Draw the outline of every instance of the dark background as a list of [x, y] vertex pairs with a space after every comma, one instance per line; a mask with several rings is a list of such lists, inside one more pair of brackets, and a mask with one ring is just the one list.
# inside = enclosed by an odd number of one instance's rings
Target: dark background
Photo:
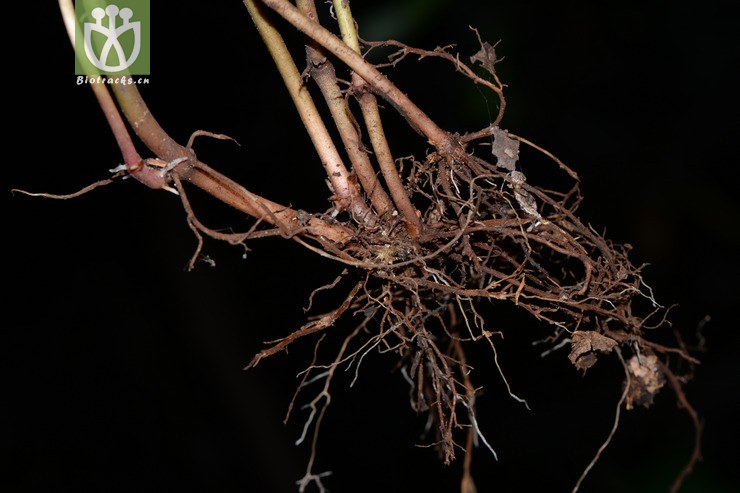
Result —
[[[294, 447], [306, 413], [298, 410], [286, 427], [281, 423], [297, 381], [295, 376], [311, 359], [312, 343], [303, 344], [248, 371], [241, 370], [266, 340], [275, 339], [300, 326], [310, 290], [332, 280], [342, 268], [282, 239], [253, 241], [245, 261], [239, 248], [208, 240], [204, 251], [217, 265], [199, 264], [192, 273], [184, 269], [196, 244], [176, 197], [125, 181], [65, 202], [11, 195], [11, 187], [65, 194], [103, 177], [122, 160], [89, 88], [75, 85], [72, 53], [54, 2], [45, 2], [33, 12], [34, 31], [28, 42], [13, 38], [11, 63], [6, 64], [5, 198], [3, 202], [5, 318], [1, 331], [2, 433], [4, 491], [294, 491], [308, 459], [308, 446]], [[464, 60], [478, 49], [470, 24], [491, 42], [501, 39], [499, 74], [508, 85], [504, 127], [551, 150], [580, 174], [585, 198], [581, 214], [615, 241], [633, 244], [635, 263], [650, 263], [644, 274], [662, 304], [678, 304], [670, 320], [693, 346], [699, 325], [707, 346], [687, 394], [705, 421], [704, 457], [682, 492], [738, 492], [739, 338], [734, 309], [737, 304], [738, 207], [736, 201], [737, 69], [739, 58], [736, 21], [722, 2], [622, 2], [609, 9], [584, 2], [559, 2], [543, 7], [468, 1], [353, 1], [353, 7], [366, 39], [390, 37], [426, 48], [455, 42]], [[152, 2], [152, 82], [141, 90], [164, 128], [183, 144], [196, 128], [225, 133], [242, 143], [198, 141], [199, 157], [259, 194], [314, 212], [328, 207], [320, 164], [241, 2]], [[487, 349], [477, 354], [475, 378], [488, 389], [479, 399], [481, 425], [500, 456], [497, 463], [481, 449], [472, 463], [479, 491], [569, 491], [611, 427], [622, 372], [617, 362], [605, 358], [583, 378], [568, 364], [565, 350], [543, 359], [530, 343], [548, 332], [530, 319], [492, 306], [487, 313], [489, 326], [506, 334], [498, 346], [501, 363], [515, 392], [529, 400], [530, 412], [508, 398]], [[347, 388], [352, 375], [339, 375], [320, 439], [317, 471], [333, 470], [326, 482], [332, 491], [456, 491], [462, 461], [443, 467], [431, 449], [418, 448], [425, 424], [407, 406], [407, 389], [390, 354], [368, 356], [356, 384]], [[620, 430], [580, 491], [665, 491], [691, 451], [692, 425], [667, 388], [650, 409], [624, 413]], [[448, 130], [464, 132], [485, 127], [495, 110], [494, 96], [474, 87], [441, 61], [406, 62], [390, 77]], [[244, 230], [252, 222], [193, 191], [193, 202], [206, 225]], [[427, 150], [387, 109], [389, 138], [397, 156]], [[550, 164], [531, 153], [522, 156], [524, 171], [531, 177]], [[340, 299], [326, 294], [320, 308], [332, 308]], [[287, 36], [301, 61], [300, 36]], [[351, 321], [332, 330], [349, 331]]]

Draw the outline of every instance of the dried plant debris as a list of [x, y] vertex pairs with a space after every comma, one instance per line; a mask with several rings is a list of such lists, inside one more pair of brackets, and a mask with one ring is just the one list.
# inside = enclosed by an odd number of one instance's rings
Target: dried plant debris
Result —
[[511, 171], [507, 176], [508, 182], [514, 193], [514, 198], [521, 209], [526, 213], [539, 219], [542, 219], [537, 209], [537, 202], [533, 195], [524, 188], [523, 185], [526, 181], [526, 176], [522, 173], [518, 171]]
[[584, 371], [593, 366], [597, 361], [597, 353], [610, 353], [617, 345], [617, 341], [596, 332], [576, 331], [571, 335], [571, 351], [568, 357], [571, 362], [577, 368]]
[[492, 146], [492, 153], [497, 159], [497, 165], [511, 172], [516, 171], [516, 164], [519, 158], [519, 150], [520, 142], [510, 137], [506, 131], [494, 126], [491, 130], [494, 140]]
[[495, 68], [495, 64], [501, 60], [497, 56], [495, 48], [496, 44], [492, 45], [487, 42], [483, 42], [480, 49], [477, 53], [470, 57], [471, 64], [475, 64], [477, 63], [487, 71], [492, 74], [496, 74]]
[[662, 372], [657, 356], [654, 354], [633, 355], [627, 362], [627, 366], [630, 376], [629, 387], [625, 406], [628, 410], [632, 409], [636, 406], [650, 407], [655, 396], [665, 384], [665, 378]]

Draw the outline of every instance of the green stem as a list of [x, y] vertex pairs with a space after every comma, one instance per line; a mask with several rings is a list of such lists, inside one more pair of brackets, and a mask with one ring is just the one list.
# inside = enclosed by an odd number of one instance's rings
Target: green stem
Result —
[[357, 53], [361, 53], [360, 48], [359, 38], [356, 27], [355, 21], [351, 12], [350, 4], [349, 0], [333, 0], [333, 5], [338, 24], [343, 40], [351, 49]]

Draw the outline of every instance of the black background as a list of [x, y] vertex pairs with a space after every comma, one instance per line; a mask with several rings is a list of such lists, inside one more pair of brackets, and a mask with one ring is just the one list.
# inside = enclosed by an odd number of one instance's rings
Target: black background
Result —
[[[6, 491], [295, 491], [308, 459], [308, 446], [294, 446], [306, 414], [298, 410], [286, 427], [281, 423], [301, 370], [311, 359], [312, 344], [304, 344], [247, 372], [241, 369], [267, 341], [299, 327], [310, 290], [335, 278], [342, 268], [282, 239], [253, 241], [245, 261], [239, 248], [208, 240], [204, 250], [217, 267], [201, 262], [192, 273], [184, 268], [196, 245], [176, 196], [124, 181], [63, 203], [11, 194], [10, 188], [65, 193], [104, 177], [122, 158], [88, 87], [75, 85], [72, 53], [54, 2], [43, 2], [28, 19], [37, 27], [25, 42], [21, 34], [5, 44], [14, 57], [6, 64], [4, 240], [5, 321], [2, 325], [2, 435]], [[597, 3], [559, 2], [540, 7], [467, 1], [354, 1], [361, 35], [369, 39], [391, 37], [425, 48], [456, 42], [464, 60], [478, 49], [471, 24], [506, 58], [498, 67], [507, 88], [508, 110], [502, 126], [551, 150], [582, 176], [583, 216], [612, 239], [634, 245], [633, 261], [650, 264], [644, 275], [663, 304], [677, 304], [671, 320], [692, 345], [701, 321], [707, 349], [687, 393], [706, 423], [704, 457], [682, 491], [737, 492], [739, 387], [737, 301], [738, 206], [735, 200], [738, 44], [734, 17], [722, 2]], [[163, 127], [183, 144], [193, 130], [204, 129], [234, 136], [242, 145], [204, 140], [195, 146], [201, 158], [255, 192], [313, 212], [329, 206], [319, 163], [242, 3], [184, 1], [152, 4], [152, 82], [141, 90]], [[476, 354], [476, 376], [487, 390], [479, 400], [481, 425], [500, 456], [497, 463], [481, 448], [472, 465], [480, 491], [569, 491], [610, 428], [621, 379], [619, 364], [606, 358], [583, 378], [568, 364], [565, 351], [541, 359], [530, 343], [548, 332], [531, 320], [492, 306], [487, 313], [489, 326], [506, 334], [497, 349], [513, 390], [530, 401], [530, 412], [508, 398], [487, 349]], [[317, 471], [334, 471], [326, 481], [332, 491], [457, 491], [461, 461], [444, 467], [431, 449], [418, 448], [425, 423], [408, 408], [406, 387], [390, 355], [369, 354], [354, 388], [347, 388], [352, 375], [339, 376], [320, 439]], [[691, 451], [692, 425], [667, 389], [650, 409], [624, 413], [620, 430], [580, 491], [665, 491]], [[389, 75], [446, 129], [463, 132], [485, 127], [495, 109], [493, 95], [477, 89], [440, 61], [407, 62]], [[251, 221], [193, 191], [194, 204], [205, 223], [217, 228], [247, 229]], [[389, 138], [397, 156], [427, 149], [387, 108]], [[551, 164], [530, 153], [521, 162], [530, 180]], [[299, 36], [286, 36], [302, 65]], [[324, 295], [320, 304], [327, 310], [340, 300]], [[28, 11], [7, 16], [20, 23]], [[333, 330], [350, 330], [351, 321]]]

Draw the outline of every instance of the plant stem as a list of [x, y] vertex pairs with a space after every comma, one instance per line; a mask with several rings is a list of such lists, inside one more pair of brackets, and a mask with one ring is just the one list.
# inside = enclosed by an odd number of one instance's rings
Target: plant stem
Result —
[[[308, 36], [338, 58], [350, 68], [356, 72], [366, 81], [374, 91], [392, 104], [406, 119], [412, 127], [427, 138], [430, 143], [444, 156], [452, 154], [456, 147], [454, 141], [448, 133], [442, 129], [389, 80], [361, 56], [332, 33], [305, 16], [286, 0], [260, 0], [266, 5], [272, 9], [296, 28]], [[255, 0], [244, 0], [248, 4]]]
[[181, 157], [189, 157], [189, 153], [166, 132], [152, 115], [136, 86], [132, 84], [127, 85], [113, 84], [112, 89], [117, 101], [128, 121], [137, 135], [152, 152], [165, 161], [171, 161]]
[[[167, 184], [163, 177], [155, 170], [145, 166], [141, 157], [136, 149], [125, 124], [107, 88], [101, 84], [92, 84], [91, 87], [96, 98], [113, 133], [124, 160], [129, 174], [142, 183], [154, 189], [164, 188]], [[59, 6], [68, 36], [74, 48], [77, 25], [74, 8], [70, 0], [59, 0]]]
[[303, 232], [341, 244], [346, 242], [352, 237], [352, 233], [346, 228], [338, 224], [328, 223], [318, 218], [310, 216], [306, 225], [299, 215], [298, 211], [266, 199], [253, 193], [224, 175], [198, 161], [197, 165], [187, 177], [189, 182], [223, 201], [227, 204], [249, 215], [279, 227], [288, 238], [295, 234]]
[[305, 226], [296, 210], [268, 200], [251, 192], [232, 180], [199, 161], [191, 149], [182, 146], [172, 139], [160, 125], [148, 108], [141, 95], [133, 85], [117, 86], [116, 95], [126, 117], [144, 143], [159, 157], [167, 161], [172, 161], [180, 157], [186, 157], [190, 165], [183, 164], [175, 167], [170, 172], [200, 188], [233, 207], [254, 217], [279, 227], [289, 235], [304, 226], [306, 232], [340, 243], [347, 241], [352, 235], [346, 228], [312, 217]]
[[355, 21], [351, 12], [350, 4], [349, 0], [333, 0], [333, 5], [338, 24], [343, 40], [351, 49], [357, 53], [361, 53], [360, 48], [359, 38], [356, 27]]
[[[333, 64], [327, 58], [323, 49], [309, 38], [309, 42], [306, 46], [310, 75], [316, 82], [328, 106], [348, 155], [362, 187], [369, 197], [374, 208], [380, 217], [392, 212], [394, 206], [378, 179], [360, 137], [355, 121], [350, 118], [351, 113], [346, 100], [339, 86]], [[314, 0], [297, 0], [297, 6], [307, 17], [317, 20], [317, 15]]]
[[342, 160], [324, 123], [280, 34], [266, 16], [264, 11], [252, 0], [243, 0], [280, 73], [310, 138], [324, 166], [335, 195], [335, 206], [338, 210], [349, 209], [356, 219], [367, 224], [374, 224], [375, 216], [365, 202]]
[[[353, 92], [358, 99], [365, 123], [376, 158], [391, 195], [396, 206], [405, 221], [407, 230], [413, 239], [419, 236], [422, 224], [415, 208], [412, 204], [409, 195], [404, 188], [400, 174], [396, 166], [384, 131], [376, 97], [368, 90], [367, 83], [353, 70], [352, 75]], [[343, 40], [351, 49], [360, 54], [359, 38], [348, 0], [332, 0]]]
[[[170, 171], [237, 209], [282, 229], [289, 235], [295, 231], [299, 231], [338, 243], [344, 243], [353, 236], [348, 229], [336, 224], [332, 224], [312, 216], [306, 221], [299, 216], [298, 211], [273, 202], [250, 192], [240, 185], [197, 160], [192, 150], [182, 147], [167, 134], [154, 117], [134, 85], [113, 85], [114, 93], [127, 119], [143, 142], [160, 158], [169, 161], [186, 156], [192, 166], [178, 166]], [[162, 188], [167, 185], [167, 177], [161, 171], [145, 165], [135, 148], [124, 122], [110, 94], [102, 84], [91, 85], [124, 156], [129, 173], [144, 184], [153, 188]], [[59, 0], [60, 9], [70, 39], [74, 45], [76, 20], [71, 0]]]

